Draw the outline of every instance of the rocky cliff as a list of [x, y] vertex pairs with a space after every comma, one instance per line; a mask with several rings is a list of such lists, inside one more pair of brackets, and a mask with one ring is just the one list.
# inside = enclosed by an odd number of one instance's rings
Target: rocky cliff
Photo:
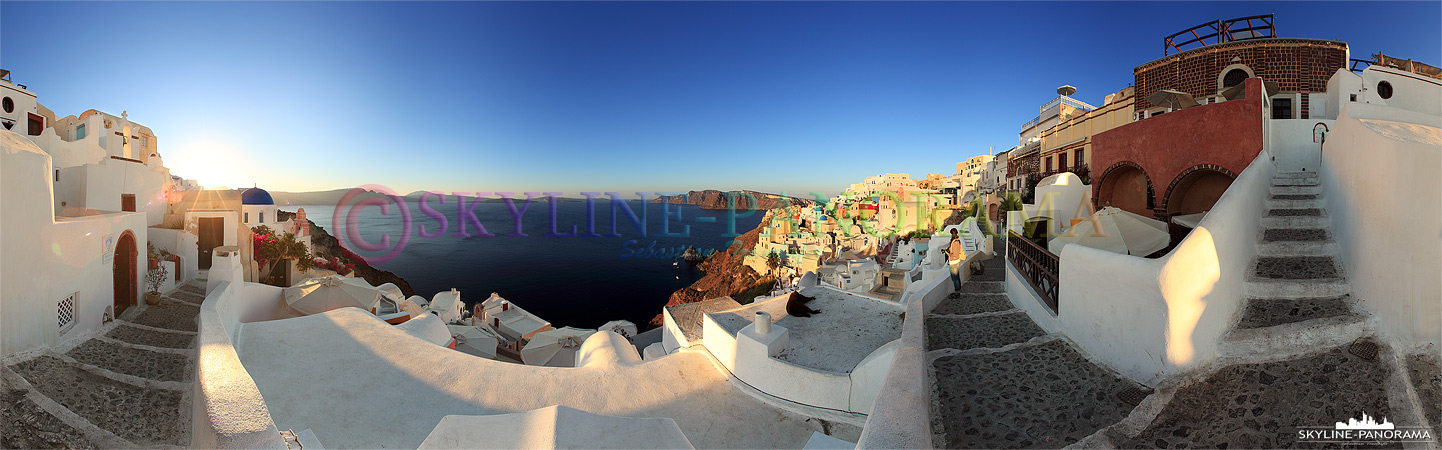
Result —
[[[730, 208], [730, 194], [738, 193], [736, 197], [738, 210], [750, 210], [755, 209], [766, 210], [793, 205], [808, 207], [815, 204], [815, 200], [793, 197], [787, 197], [771, 194], [752, 191], [733, 191], [703, 190], [701, 191], [691, 191], [683, 196], [660, 197], [651, 202], [656, 203], [660, 202], [664, 199], [671, 204], [686, 204], [698, 206], [702, 209], [723, 210]], [[758, 205], [751, 205], [753, 195]]]
[[[706, 275], [689, 286], [673, 293], [666, 305], [677, 305], [737, 294], [768, 281], [749, 267], [743, 264], [744, 257], [756, 244], [764, 222], [754, 229], [736, 238], [735, 242], [728, 249], [714, 254], [699, 264], [698, 268], [704, 271]], [[648, 323], [652, 327], [664, 326], [663, 315], [659, 314]]]
[[[391, 272], [375, 268], [369, 265], [359, 256], [341, 246], [335, 237], [331, 235], [322, 227], [307, 219], [311, 232], [311, 253], [316, 256], [338, 256], [349, 261], [354, 267], [355, 275], [364, 279], [373, 286], [378, 286], [385, 283], [393, 283], [408, 297], [416, 294], [406, 280]], [[281, 221], [294, 220], [294, 213], [279, 211], [278, 216]]]

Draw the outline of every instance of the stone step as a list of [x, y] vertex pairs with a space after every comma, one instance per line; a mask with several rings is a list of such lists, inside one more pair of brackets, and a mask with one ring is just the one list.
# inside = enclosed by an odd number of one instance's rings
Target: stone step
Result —
[[189, 357], [185, 355], [142, 350], [96, 339], [90, 339], [65, 354], [81, 363], [88, 364], [117, 373], [158, 381], [166, 381], [185, 382], [190, 369]]
[[1265, 217], [1327, 217], [1326, 211], [1321, 208], [1268, 208]]
[[1096, 365], [1061, 339], [1054, 339], [1043, 343], [990, 353], [949, 355], [938, 358], [931, 364], [934, 375], [933, 431], [939, 438], [935, 448], [1060, 448], [1076, 442], [1127, 417], [1136, 406], [1128, 392], [1145, 392], [1139, 386], [1109, 369]]
[[1319, 182], [1315, 177], [1307, 178], [1283, 177], [1274, 177], [1272, 180], [1272, 186], [1319, 186]]
[[1313, 352], [1319, 349], [1346, 345], [1366, 335], [1372, 326], [1365, 316], [1352, 312], [1345, 314], [1254, 328], [1235, 328], [1226, 335], [1220, 344], [1220, 350], [1224, 356], [1245, 360], [1259, 358], [1270, 359], [1281, 358]]
[[1277, 172], [1273, 177], [1315, 177], [1319, 176], [1319, 173], [1314, 171], [1298, 171], [1296, 172]]
[[180, 286], [178, 290], [194, 294], [199, 295], [203, 298], [206, 294], [205, 287], [203, 283], [197, 284], [188, 283]]
[[965, 315], [1004, 311], [1015, 309], [1015, 307], [1004, 293], [998, 293], [976, 294], [961, 294], [956, 298], [945, 299], [931, 311], [931, 314], [952, 315]]
[[1046, 334], [1043, 330], [1033, 323], [1024, 312], [1018, 311], [1014, 313], [966, 318], [939, 316], [928, 317], [926, 321], [928, 349], [934, 350], [947, 348], [961, 350], [977, 348], [999, 348], [1011, 344], [1021, 343]]
[[193, 348], [195, 335], [176, 332], [166, 332], [143, 328], [122, 323], [106, 333], [106, 337], [133, 344], [155, 347], [183, 349]]
[[166, 301], [160, 305], [147, 307], [144, 311], [137, 313], [132, 319], [127, 317], [123, 319], [142, 325], [153, 327], [192, 332], [197, 330], [197, 319], [199, 312], [199, 306], [177, 301]]
[[1288, 195], [1311, 194], [1322, 194], [1321, 186], [1270, 186], [1270, 193], [1274, 195]]
[[1330, 228], [1330, 219], [1325, 216], [1264, 216], [1261, 220], [1261, 226], [1265, 229], [1275, 229]]
[[[1005, 281], [967, 281], [958, 292], [963, 293], [1005, 293]], [[988, 272], [992, 271], [990, 268]]]
[[1351, 285], [1341, 278], [1296, 280], [1271, 279], [1249, 276], [1244, 284], [1244, 295], [1249, 298], [1309, 298], [1336, 297], [1351, 294]]
[[81, 369], [53, 356], [43, 355], [12, 365], [12, 369], [23, 377], [42, 394], [100, 428], [140, 446], [189, 446], [189, 416], [180, 414], [184, 393], [167, 389], [147, 389], [116, 381]]
[[[1333, 239], [1323, 239], [1325, 240], [1302, 241], [1268, 241], [1264, 240], [1257, 245], [1257, 256], [1266, 257], [1309, 256], [1336, 256], [1338, 251], [1338, 245]], [[1294, 231], [1292, 230], [1270, 230], [1274, 231]]]
[[1307, 280], [1332, 279], [1342, 278], [1333, 258], [1329, 256], [1283, 256], [1277, 257], [1269, 256], [1255, 258], [1252, 267], [1252, 273], [1256, 278], [1265, 279], [1306, 281]]
[[1292, 209], [1315, 208], [1321, 209], [1325, 207], [1325, 202], [1319, 198], [1307, 199], [1286, 199], [1270, 198], [1265, 201], [1265, 206], [1268, 210], [1273, 209]]
[[1350, 295], [1340, 297], [1285, 299], [1247, 299], [1237, 328], [1247, 329], [1252, 328], [1262, 328], [1344, 315], [1356, 314], [1350, 302]]
[[1289, 228], [1285, 229], [1264, 229], [1261, 238], [1262, 242], [1322, 242], [1331, 240], [1330, 234], [1326, 229], [1316, 228]]

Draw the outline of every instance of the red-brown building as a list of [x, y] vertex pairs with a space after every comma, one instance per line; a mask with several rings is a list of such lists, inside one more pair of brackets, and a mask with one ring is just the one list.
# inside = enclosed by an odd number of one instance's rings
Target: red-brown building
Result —
[[[1135, 213], [1161, 219], [1208, 211], [1236, 177], [1262, 149], [1265, 138], [1264, 120], [1296, 120], [1325, 115], [1325, 93], [1328, 79], [1349, 62], [1347, 44], [1334, 41], [1275, 38], [1271, 15], [1212, 22], [1164, 39], [1169, 49], [1183, 50], [1134, 68], [1136, 121], [1093, 136], [1093, 197], [1097, 207], [1114, 206]], [[1198, 43], [1202, 46], [1184, 50], [1185, 45]]]

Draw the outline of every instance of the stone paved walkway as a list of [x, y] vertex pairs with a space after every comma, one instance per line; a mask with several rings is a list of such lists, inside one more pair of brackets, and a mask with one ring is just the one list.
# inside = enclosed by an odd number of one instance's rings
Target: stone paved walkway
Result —
[[0, 369], [4, 382], [0, 389], [0, 402], [4, 407], [0, 448], [168, 448], [189, 446], [190, 406], [186, 400], [194, 370], [196, 322], [206, 280], [199, 277], [166, 294], [160, 305], [129, 308], [105, 334], [83, 341], [65, 353], [47, 352]]
[[1007, 299], [1004, 293], [1005, 261], [999, 257], [984, 262], [985, 272], [964, 284], [962, 291], [938, 305], [927, 318], [927, 339], [934, 371], [933, 442], [939, 448], [1062, 448], [1121, 420], [1134, 408], [1139, 398], [1118, 396], [1123, 392], [1142, 388], [1110, 370], [1092, 363], [1060, 336], [1048, 335]]

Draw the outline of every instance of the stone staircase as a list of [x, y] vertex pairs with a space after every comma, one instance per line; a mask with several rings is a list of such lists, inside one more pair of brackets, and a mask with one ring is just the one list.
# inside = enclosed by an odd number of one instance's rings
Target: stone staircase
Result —
[[933, 444], [938, 448], [1062, 448], [1122, 419], [1147, 395], [1145, 389], [1108, 369], [1091, 362], [1068, 341], [1056, 334], [1047, 334], [1011, 303], [1005, 293], [1005, 259], [998, 257], [983, 262], [984, 274], [968, 279], [961, 290], [939, 304], [926, 318], [928, 354], [934, 382], [932, 413]]
[[[1300, 436], [1305, 429], [1330, 429], [1332, 424], [1365, 414], [1388, 418], [1399, 427], [1417, 427], [1429, 424], [1423, 417], [1440, 415], [1428, 404], [1442, 401], [1435, 361], [1411, 362], [1425, 357], [1407, 358], [1370, 332], [1370, 318], [1350, 297], [1351, 289], [1338, 264], [1338, 246], [1332, 235], [1316, 173], [1280, 173], [1272, 179], [1256, 253], [1244, 289], [1244, 305], [1238, 321], [1221, 344], [1222, 359], [1213, 371], [1191, 378], [1171, 381], [1138, 409], [1139, 413], [1103, 433], [1107, 445], [1122, 448], [1325, 448], [1358, 446], [1347, 442], [1325, 442]], [[1367, 448], [1436, 448], [1435, 438], [1428, 442], [1380, 442]]]
[[188, 400], [195, 364], [194, 344], [200, 303], [204, 300], [205, 278], [193, 279], [164, 296], [160, 305], [130, 308], [106, 331], [64, 352], [50, 351], [0, 369], [5, 384], [0, 394], [5, 403], [4, 426], [0, 448], [64, 447], [77, 448], [176, 448], [190, 445], [190, 407]]
[[1222, 351], [1226, 356], [1244, 359], [1302, 354], [1317, 349], [1345, 345], [1363, 336], [1367, 317], [1350, 300], [1351, 289], [1338, 265], [1338, 247], [1329, 230], [1330, 225], [1316, 173], [1308, 172], [1279, 174], [1273, 179], [1266, 205], [1267, 211], [1261, 221], [1262, 232], [1244, 289], [1245, 298], [1241, 318], [1222, 344]]

